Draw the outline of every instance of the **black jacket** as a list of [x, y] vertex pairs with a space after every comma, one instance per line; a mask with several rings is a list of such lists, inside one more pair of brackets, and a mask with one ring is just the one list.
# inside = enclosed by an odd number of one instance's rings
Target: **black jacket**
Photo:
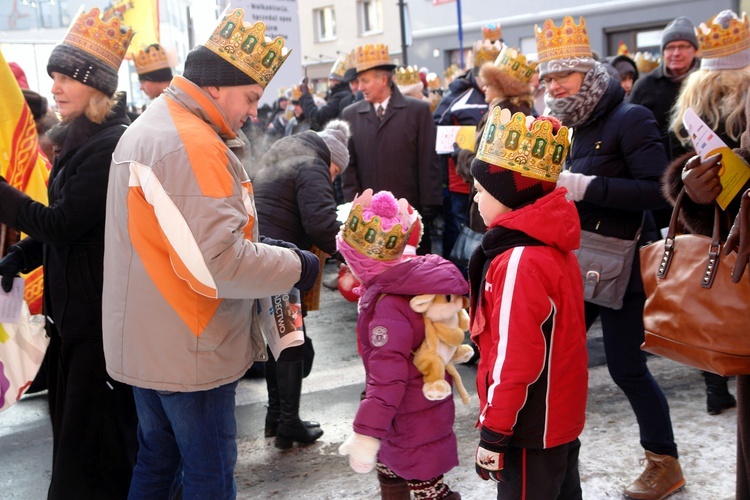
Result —
[[62, 337], [100, 338], [102, 334], [102, 302], [105, 207], [109, 171], [112, 153], [130, 121], [126, 113], [125, 94], [119, 93], [114, 96], [117, 101], [114, 115], [101, 124], [94, 124], [82, 115], [69, 124], [68, 128], [50, 175], [48, 186], [49, 207], [27, 198], [18, 206], [17, 229], [29, 235], [17, 245], [24, 250], [28, 270], [44, 265], [44, 311], [52, 320]]
[[309, 249], [313, 244], [330, 255], [336, 252], [335, 237], [342, 223], [336, 220], [336, 205], [330, 171], [330, 152], [325, 142], [315, 132], [307, 131], [277, 141], [262, 157], [262, 168], [257, 172], [252, 180], [255, 204], [258, 215], [259, 231], [261, 235], [290, 242], [303, 249]]
[[319, 108], [315, 103], [312, 94], [304, 94], [300, 97], [299, 102], [303, 110], [304, 114], [310, 122], [312, 130], [318, 131], [322, 130], [329, 121], [336, 118], [340, 115], [342, 109], [340, 106], [343, 99], [352, 93], [347, 83], [341, 82], [331, 88], [329, 97], [325, 105]]

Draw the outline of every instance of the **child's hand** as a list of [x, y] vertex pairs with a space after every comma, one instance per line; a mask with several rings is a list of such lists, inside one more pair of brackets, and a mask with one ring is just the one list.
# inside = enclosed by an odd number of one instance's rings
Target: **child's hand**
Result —
[[339, 447], [339, 454], [344, 455], [349, 455], [349, 462], [351, 467], [355, 472], [362, 473], [367, 473], [373, 470], [380, 445], [380, 440], [376, 438], [360, 434], [355, 432]]
[[480, 478], [486, 481], [490, 479], [496, 482], [501, 482], [502, 480], [500, 472], [504, 469], [504, 455], [507, 449], [507, 444], [510, 440], [510, 436], [494, 432], [482, 426], [480, 434], [480, 442], [476, 452], [476, 462], [475, 469]]

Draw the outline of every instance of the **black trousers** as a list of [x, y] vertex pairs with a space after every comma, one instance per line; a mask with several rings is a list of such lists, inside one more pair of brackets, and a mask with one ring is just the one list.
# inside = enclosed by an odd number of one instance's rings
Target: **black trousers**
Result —
[[582, 500], [582, 494], [578, 465], [578, 459], [581, 441], [577, 439], [569, 443], [548, 449], [534, 449], [510, 447], [504, 456], [504, 469], [501, 475], [504, 481], [497, 484], [497, 500]]

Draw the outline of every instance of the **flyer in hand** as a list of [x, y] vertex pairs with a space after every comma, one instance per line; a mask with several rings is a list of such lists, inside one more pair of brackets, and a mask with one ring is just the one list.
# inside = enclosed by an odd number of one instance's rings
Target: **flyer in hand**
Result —
[[304, 344], [303, 322], [300, 292], [294, 287], [287, 293], [259, 299], [257, 303], [260, 328], [275, 359], [278, 359], [282, 351], [286, 348]]

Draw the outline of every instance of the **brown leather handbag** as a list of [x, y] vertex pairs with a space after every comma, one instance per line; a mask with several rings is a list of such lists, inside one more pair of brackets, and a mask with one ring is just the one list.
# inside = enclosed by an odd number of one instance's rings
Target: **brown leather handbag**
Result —
[[719, 206], [715, 206], [713, 237], [693, 234], [674, 235], [681, 203], [685, 192], [683, 188], [676, 201], [666, 238], [646, 246], [640, 249], [641, 271], [646, 297], [644, 312], [645, 340], [641, 349], [666, 358], [707, 371], [727, 376], [731, 375], [750, 374], [750, 280], [744, 280], [736, 284], [731, 281], [731, 273], [736, 261], [736, 253], [724, 256], [721, 251]]

